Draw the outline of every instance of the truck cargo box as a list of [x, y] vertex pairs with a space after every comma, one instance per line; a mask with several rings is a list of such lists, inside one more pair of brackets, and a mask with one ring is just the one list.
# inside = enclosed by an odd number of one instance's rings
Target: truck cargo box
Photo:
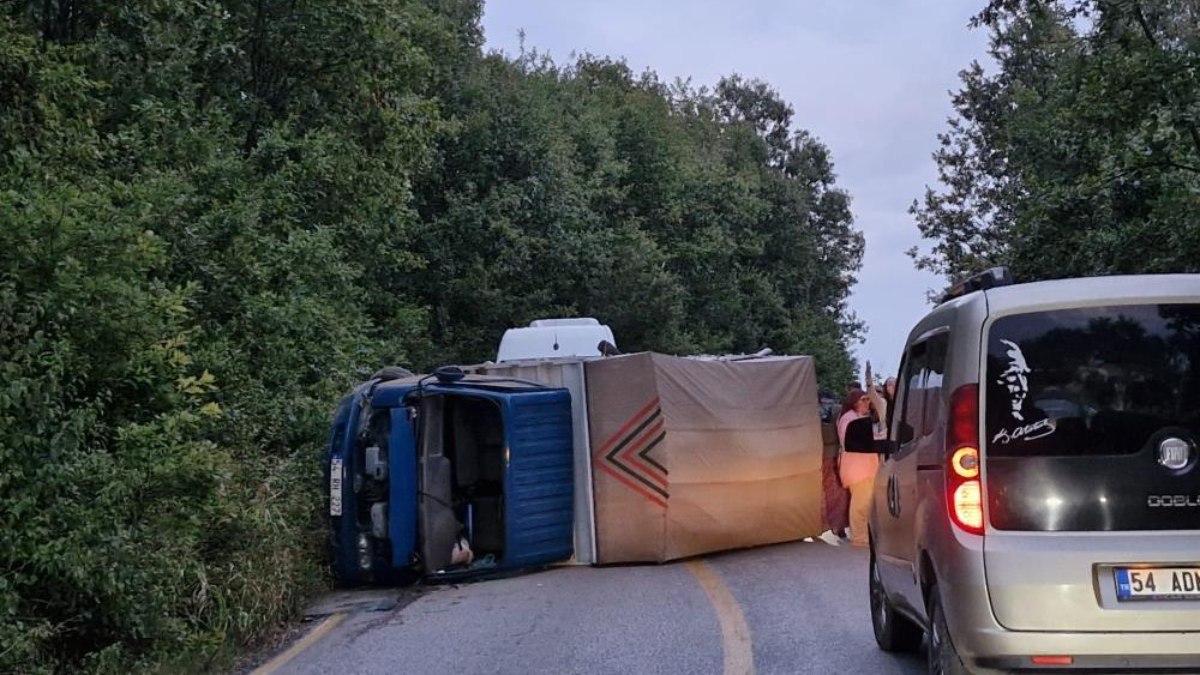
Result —
[[643, 353], [586, 362], [588, 406], [594, 480], [598, 563], [664, 561], [715, 551], [796, 540], [821, 533], [821, 466], [823, 449], [814, 365], [809, 357], [772, 357], [748, 360], [701, 360]]

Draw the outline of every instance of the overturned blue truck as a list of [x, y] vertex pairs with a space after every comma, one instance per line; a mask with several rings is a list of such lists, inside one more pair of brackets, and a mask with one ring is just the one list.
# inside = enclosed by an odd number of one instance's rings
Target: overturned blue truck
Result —
[[[820, 533], [822, 443], [814, 366], [808, 357], [677, 357], [644, 352], [630, 355], [514, 359], [464, 368], [447, 367], [424, 377], [386, 372], [355, 388], [336, 408], [326, 458], [327, 509], [335, 574], [343, 584], [404, 584], [420, 578], [456, 579], [564, 563], [597, 564], [668, 561], [709, 552], [794, 540]], [[560, 333], [552, 344], [567, 346]]]

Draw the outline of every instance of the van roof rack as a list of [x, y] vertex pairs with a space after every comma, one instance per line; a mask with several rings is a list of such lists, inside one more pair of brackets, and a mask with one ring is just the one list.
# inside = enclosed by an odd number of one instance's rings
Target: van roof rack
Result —
[[938, 302], [942, 303], [978, 290], [985, 290], [996, 287], [1010, 285], [1014, 283], [1011, 273], [1006, 266], [996, 266], [975, 275], [961, 279], [948, 287]]

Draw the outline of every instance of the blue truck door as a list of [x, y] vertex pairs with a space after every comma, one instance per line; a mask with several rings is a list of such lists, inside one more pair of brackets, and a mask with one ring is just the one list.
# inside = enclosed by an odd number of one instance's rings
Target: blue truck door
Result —
[[410, 415], [411, 407], [402, 406], [391, 409], [388, 457], [390, 462], [388, 517], [391, 538], [392, 564], [395, 569], [408, 568], [417, 540], [418, 511], [417, 506], [418, 493], [415, 436]]
[[569, 559], [573, 554], [574, 491], [572, 418], [570, 392], [565, 389], [537, 388], [521, 389], [470, 387], [447, 387], [433, 385], [426, 388], [427, 395], [439, 394], [477, 398], [492, 401], [500, 408], [504, 431], [504, 552], [493, 569], [506, 570], [540, 566]]
[[506, 555], [500, 566], [507, 568], [535, 566], [569, 559], [573, 553], [573, 442], [570, 394], [564, 389], [511, 392], [502, 396], [507, 448], [505, 479], [506, 507]]

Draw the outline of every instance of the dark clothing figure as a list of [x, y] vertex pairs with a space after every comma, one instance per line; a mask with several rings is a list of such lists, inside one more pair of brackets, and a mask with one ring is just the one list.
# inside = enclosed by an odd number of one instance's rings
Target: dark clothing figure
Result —
[[822, 517], [824, 528], [840, 538], [844, 538], [849, 524], [849, 493], [842, 485], [838, 475], [838, 462], [839, 446], [836, 426], [832, 424], [822, 424], [824, 450], [822, 464], [822, 485], [823, 489], [822, 510]]

